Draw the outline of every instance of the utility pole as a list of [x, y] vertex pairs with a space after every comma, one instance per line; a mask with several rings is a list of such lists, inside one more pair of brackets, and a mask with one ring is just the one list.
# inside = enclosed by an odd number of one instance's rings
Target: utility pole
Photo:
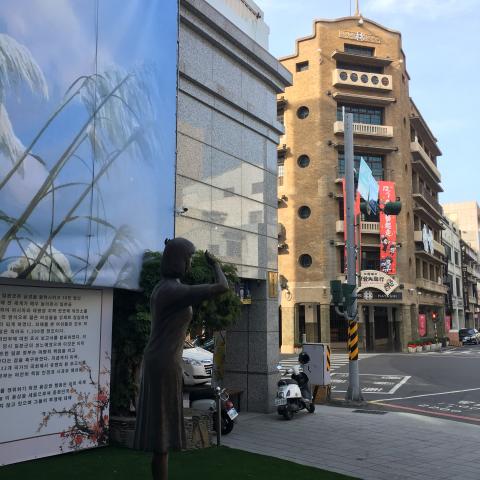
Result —
[[358, 339], [357, 284], [357, 264], [355, 242], [355, 198], [354, 165], [353, 122], [353, 114], [347, 112], [344, 116], [345, 165], [345, 194], [346, 214], [345, 223], [347, 235], [346, 234], [347, 268], [347, 284], [351, 293], [350, 300], [346, 306], [345, 317], [348, 322], [349, 377], [349, 383], [346, 395], [346, 400], [359, 401], [363, 400], [360, 384], [359, 376], [358, 359], [359, 352], [358, 345]]

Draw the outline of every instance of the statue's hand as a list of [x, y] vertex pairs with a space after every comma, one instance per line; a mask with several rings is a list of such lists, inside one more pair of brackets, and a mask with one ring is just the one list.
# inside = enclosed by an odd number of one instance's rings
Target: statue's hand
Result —
[[205, 251], [205, 258], [208, 264], [213, 267], [217, 262], [215, 258], [209, 253], [211, 252]]

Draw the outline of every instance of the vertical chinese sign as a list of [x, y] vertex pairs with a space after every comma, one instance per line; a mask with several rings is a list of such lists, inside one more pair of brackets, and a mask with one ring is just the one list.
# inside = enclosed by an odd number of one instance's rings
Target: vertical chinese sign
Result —
[[[395, 215], [386, 215], [382, 210], [380, 213], [380, 270], [385, 273], [390, 274], [396, 274], [397, 260], [397, 246], [396, 242], [397, 232], [397, 220]], [[394, 182], [384, 181], [379, 181], [379, 202], [382, 207], [388, 202], [396, 201], [395, 188]]]
[[426, 314], [419, 314], [418, 317], [418, 332], [420, 337], [426, 336], [427, 330]]

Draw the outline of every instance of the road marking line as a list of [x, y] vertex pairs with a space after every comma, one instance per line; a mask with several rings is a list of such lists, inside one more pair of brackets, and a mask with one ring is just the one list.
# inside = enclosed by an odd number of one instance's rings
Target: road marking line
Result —
[[470, 417], [445, 413], [437, 412], [429, 410], [426, 410], [410, 407], [401, 406], [393, 404], [388, 404], [378, 403], [381, 401], [380, 400], [369, 402], [370, 403], [374, 403], [377, 405], [381, 405], [404, 410], [424, 413], [428, 413], [433, 416], [444, 416], [444, 417], [460, 419], [471, 421], [478, 422], [480, 423], [480, 418]]
[[388, 394], [392, 394], [394, 393], [403, 385], [412, 377], [410, 376], [405, 376], [401, 381], [388, 392]]
[[387, 401], [401, 400], [417, 398], [430, 396], [443, 395], [473, 391], [477, 391], [480, 390], [480, 388], [475, 388], [471, 389], [459, 390], [454, 391], [444, 392], [435, 393], [418, 395], [415, 396], [403, 397], [394, 398], [390, 399], [388, 398], [374, 401], [374, 402]]
[[[393, 376], [394, 377], [397, 379], [400, 379], [405, 377], [403, 375], [385, 374], [375, 374], [365, 373], [363, 374], [358, 374], [361, 376], [372, 376], [389, 377], [391, 380]], [[336, 372], [331, 374], [332, 376], [335, 375], [340, 375], [347, 376], [350, 374], [346, 372]]]

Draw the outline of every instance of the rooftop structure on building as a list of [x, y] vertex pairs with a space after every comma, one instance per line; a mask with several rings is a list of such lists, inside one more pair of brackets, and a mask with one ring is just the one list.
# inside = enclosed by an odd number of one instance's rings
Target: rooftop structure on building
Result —
[[463, 240], [478, 252], [480, 252], [480, 208], [477, 201], [467, 201], [465, 202], [460, 202], [444, 203], [443, 206], [445, 214], [459, 226]]

